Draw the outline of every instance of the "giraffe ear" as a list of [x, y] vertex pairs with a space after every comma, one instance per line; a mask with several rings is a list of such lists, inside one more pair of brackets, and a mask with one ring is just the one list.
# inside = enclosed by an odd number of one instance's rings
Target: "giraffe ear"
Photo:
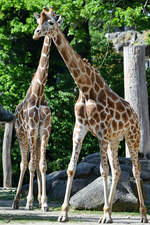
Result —
[[38, 13], [34, 13], [34, 17], [36, 18], [38, 24], [39, 24], [39, 20], [40, 16]]
[[63, 24], [62, 15], [60, 15], [57, 21], [59, 27], [60, 25], [61, 27], [62, 22]]

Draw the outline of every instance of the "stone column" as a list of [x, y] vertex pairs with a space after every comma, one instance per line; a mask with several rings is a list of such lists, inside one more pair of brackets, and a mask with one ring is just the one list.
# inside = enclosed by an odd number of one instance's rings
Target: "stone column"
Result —
[[8, 188], [12, 187], [12, 174], [11, 157], [11, 151], [10, 153], [11, 146], [12, 134], [13, 126], [13, 122], [9, 123], [6, 123], [5, 125], [5, 129], [3, 141], [2, 159], [3, 171], [3, 186], [4, 188]]
[[[124, 82], [125, 98], [131, 105], [135, 111], [138, 115], [140, 124], [141, 132], [141, 136], [140, 153], [143, 153], [145, 157], [150, 151], [150, 139], [149, 124], [148, 103], [148, 98], [146, 82], [145, 63], [145, 46], [143, 45], [135, 46], [134, 45], [130, 46], [124, 47]], [[129, 157], [128, 147], [126, 145], [126, 157]]]

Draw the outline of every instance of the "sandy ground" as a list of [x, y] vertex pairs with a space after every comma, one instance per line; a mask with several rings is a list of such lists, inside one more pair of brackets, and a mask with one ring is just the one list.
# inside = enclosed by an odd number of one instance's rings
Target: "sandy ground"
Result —
[[[31, 211], [25, 210], [23, 205], [20, 206], [19, 210], [15, 210], [11, 209], [12, 201], [4, 201], [0, 200], [0, 224], [18, 224], [39, 225], [52, 225], [63, 224], [57, 221], [59, 214], [60, 216], [60, 211], [54, 211], [50, 210], [49, 212], [43, 212], [39, 209], [35, 209]], [[70, 219], [71, 220], [65, 224], [67, 225], [75, 225], [73, 224], [82, 225], [97, 225], [100, 216], [98, 214], [94, 214], [94, 210], [92, 214], [84, 213], [77, 213], [71, 212], [69, 213]], [[121, 225], [125, 224], [129, 224], [136, 225], [141, 224], [140, 221], [140, 216], [138, 215], [136, 216], [119, 214], [114, 213], [113, 215], [112, 213], [113, 224]], [[148, 216], [148, 220], [150, 221], [150, 216]]]

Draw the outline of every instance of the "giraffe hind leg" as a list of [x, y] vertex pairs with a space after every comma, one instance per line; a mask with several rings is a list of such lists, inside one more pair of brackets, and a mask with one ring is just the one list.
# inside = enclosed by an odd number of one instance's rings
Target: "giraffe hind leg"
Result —
[[[147, 217], [146, 214], [147, 211], [145, 206], [144, 203], [143, 195], [141, 186], [140, 177], [140, 163], [138, 158], [139, 146], [139, 142], [140, 141], [136, 140], [135, 141], [127, 139], [127, 143], [131, 157], [133, 168], [133, 174], [136, 181], [137, 190], [140, 204], [141, 223], [148, 223]], [[136, 149], [135, 147], [136, 145]]]
[[21, 154], [20, 172], [20, 175], [17, 189], [16, 193], [12, 206], [13, 209], [17, 209], [19, 208], [20, 196], [22, 186], [24, 175], [26, 171], [28, 163], [27, 159], [28, 153], [28, 144], [27, 140], [25, 136], [18, 138], [19, 140], [19, 142]]

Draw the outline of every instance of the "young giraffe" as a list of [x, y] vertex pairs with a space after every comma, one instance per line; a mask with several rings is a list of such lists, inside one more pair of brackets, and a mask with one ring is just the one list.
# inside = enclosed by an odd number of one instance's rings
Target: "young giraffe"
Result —
[[46, 193], [46, 172], [47, 168], [46, 159], [46, 147], [50, 135], [51, 127], [51, 112], [44, 95], [44, 87], [45, 87], [48, 75], [49, 59], [49, 54], [50, 50], [51, 40], [49, 36], [45, 36], [43, 46], [39, 63], [37, 70], [33, 77], [31, 84], [27, 92], [25, 99], [17, 106], [15, 114], [15, 126], [17, 135], [19, 142], [21, 154], [21, 162], [20, 167], [21, 171], [17, 190], [12, 207], [15, 209], [19, 208], [20, 194], [22, 186], [23, 180], [24, 175], [28, 165], [28, 154], [30, 151], [30, 158], [29, 167], [30, 175], [29, 190], [27, 198], [26, 209], [33, 209], [33, 182], [35, 169], [37, 171], [38, 189], [38, 197], [39, 205], [43, 211], [47, 211], [48, 209]]
[[[98, 72], [85, 60], [82, 59], [71, 47], [59, 27], [61, 20], [61, 16], [56, 16], [54, 13], [49, 16], [47, 10], [43, 9], [40, 15], [36, 16], [37, 21], [39, 25], [35, 31], [33, 38], [37, 39], [42, 36], [47, 34], [52, 38], [55, 44], [70, 72], [75, 82], [79, 89], [80, 94], [77, 102], [75, 105], [75, 114], [76, 120], [73, 135], [73, 150], [71, 159], [67, 171], [68, 177], [65, 197], [61, 214], [58, 220], [63, 222], [68, 220], [69, 201], [73, 179], [75, 172], [77, 163], [83, 140], [89, 129], [97, 138], [98, 138], [101, 156], [101, 164], [100, 169], [104, 182], [104, 216], [98, 221], [101, 223], [111, 223], [112, 221], [111, 216], [113, 200], [118, 180], [121, 172], [118, 157], [118, 147], [121, 140], [125, 137], [127, 143], [129, 148], [133, 166], [133, 172], [136, 182], [140, 204], [141, 222], [147, 222], [146, 210], [144, 203], [140, 181], [140, 165], [138, 157], [140, 138], [140, 129], [137, 115], [129, 104], [115, 93], [111, 89], [105, 82]], [[107, 156], [109, 160], [112, 172], [112, 183], [110, 192], [108, 197], [108, 190], [107, 179], [109, 170]]]

